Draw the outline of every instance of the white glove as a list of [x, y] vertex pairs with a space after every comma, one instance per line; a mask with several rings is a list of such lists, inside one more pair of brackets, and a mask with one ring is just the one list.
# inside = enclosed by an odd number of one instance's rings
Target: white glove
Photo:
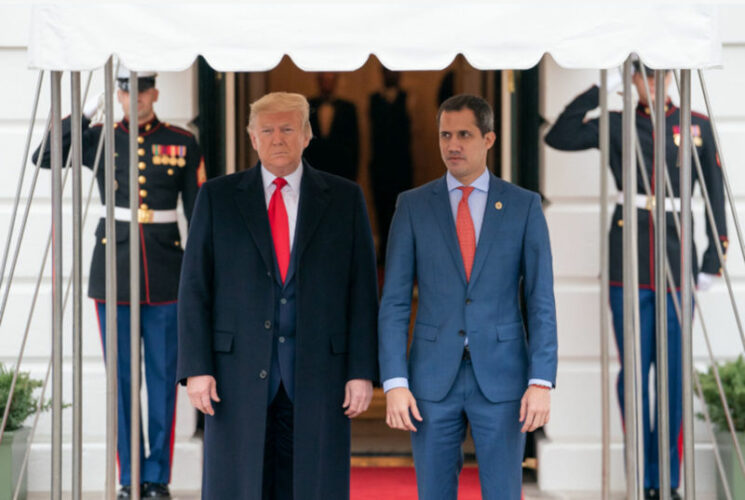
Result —
[[[607, 69], [607, 90], [608, 94], [611, 94], [618, 90], [622, 87], [623, 82], [622, 75], [618, 68], [614, 68]], [[600, 77], [598, 77], [597, 82], [597, 86], [600, 87]]]
[[705, 291], [709, 290], [717, 277], [717, 276], [711, 274], [700, 272], [697, 277], [697, 287], [698, 291], [707, 292]]
[[[83, 115], [90, 120], [95, 122], [100, 120], [99, 114], [102, 118], [103, 113], [104, 101], [104, 96], [103, 92], [96, 96], [88, 99], [84, 105], [83, 110]], [[98, 120], [93, 119], [99, 116]]]

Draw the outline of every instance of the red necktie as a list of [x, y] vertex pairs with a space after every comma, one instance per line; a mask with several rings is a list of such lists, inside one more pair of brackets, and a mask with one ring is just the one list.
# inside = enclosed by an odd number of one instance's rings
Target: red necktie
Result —
[[276, 187], [268, 205], [268, 215], [274, 246], [275, 253], [280, 274], [283, 284], [286, 277], [290, 259], [290, 249], [289, 226], [288, 217], [285, 204], [281, 192], [282, 188], [288, 183], [284, 178], [278, 177], [273, 182]]
[[468, 203], [468, 198], [474, 188], [463, 186], [457, 188], [463, 193], [457, 209], [456, 226], [456, 231], [463, 260], [467, 282], [469, 281], [472, 269], [476, 246], [476, 242], [474, 225], [472, 220]]

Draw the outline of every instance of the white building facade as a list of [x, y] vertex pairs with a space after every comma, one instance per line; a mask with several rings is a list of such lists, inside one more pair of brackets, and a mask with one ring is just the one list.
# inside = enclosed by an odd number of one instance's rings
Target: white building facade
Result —
[[[552, 420], [546, 430], [548, 439], [539, 445], [539, 486], [546, 491], [600, 490], [601, 436], [599, 324], [599, 241], [600, 176], [599, 152], [561, 153], [541, 144], [543, 191], [551, 203], [546, 212], [553, 246], [559, 333], [559, 371], [557, 388], [553, 394]], [[20, 168], [25, 168], [22, 203], [26, 201], [34, 171], [31, 165], [21, 165], [38, 72], [27, 69], [27, 47], [31, 9], [28, 3], [0, 0], [0, 172], [0, 242], [5, 242]], [[739, 168], [745, 157], [745, 60], [745, 7], [725, 6], [720, 11], [724, 56], [724, 68], [705, 71], [739, 214], [745, 215], [745, 170]], [[36, 281], [49, 232], [51, 191], [49, 171], [41, 171], [9, 302], [0, 329], [0, 362], [15, 364], [26, 325]], [[87, 299], [84, 303], [84, 446], [83, 463], [85, 491], [103, 490], [105, 434], [105, 373], [93, 302]], [[192, 436], [196, 418], [182, 390], [179, 394], [172, 486], [174, 490], [197, 490], [201, 482], [201, 442]], [[562, 70], [548, 57], [541, 64], [541, 114], [551, 123], [570, 100], [598, 79], [598, 71]], [[196, 70], [159, 74], [160, 98], [155, 108], [160, 119], [186, 128], [197, 113]], [[730, 359], [743, 352], [722, 279], [700, 298], [718, 359]], [[51, 280], [43, 280], [21, 369], [41, 379], [46, 373], [51, 349]], [[51, 415], [43, 414], [40, 420], [29, 463], [29, 490], [48, 491], [50, 484]], [[618, 365], [615, 345], [610, 341], [611, 355], [612, 489], [624, 489], [623, 440], [614, 386]], [[697, 486], [702, 491], [713, 491], [716, 479], [710, 444], [702, 424], [696, 426], [697, 454]], [[730, 258], [728, 262], [739, 301], [745, 298], [745, 266], [735, 243], [734, 226], [730, 220]], [[85, 282], [100, 201], [94, 188], [90, 214], [84, 229]], [[31, 146], [39, 145], [50, 104], [48, 77], [46, 73]], [[70, 488], [71, 410], [65, 410], [64, 487]], [[64, 350], [66, 367], [64, 402], [72, 402], [71, 343], [67, 334]], [[704, 248], [703, 202], [697, 194], [694, 206], [699, 251]], [[694, 330], [694, 357], [702, 370], [708, 362], [699, 327]], [[104, 89], [100, 70], [94, 76], [88, 96], [96, 96]], [[693, 109], [705, 113], [703, 100], [694, 79]], [[69, 77], [63, 79], [63, 116], [69, 113]], [[72, 253], [67, 240], [64, 267], [69, 272]], [[84, 177], [85, 194], [92, 179], [87, 168]], [[71, 211], [69, 189], [64, 201], [67, 215]], [[610, 106], [620, 110], [620, 99], [614, 98]], [[71, 319], [68, 306], [65, 324], [69, 331]]]

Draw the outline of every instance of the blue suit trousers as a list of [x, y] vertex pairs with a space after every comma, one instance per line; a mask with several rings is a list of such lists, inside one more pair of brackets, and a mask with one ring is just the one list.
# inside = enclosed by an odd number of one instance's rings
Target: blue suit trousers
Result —
[[418, 431], [411, 434], [419, 498], [430, 500], [457, 500], [458, 480], [463, 464], [462, 445], [465, 439], [467, 426], [469, 423], [476, 450], [483, 500], [521, 500], [522, 462], [526, 435], [520, 432], [521, 426], [519, 420], [520, 400], [492, 403], [482, 393], [475, 378], [471, 361], [465, 359], [461, 364], [456, 380], [444, 400], [435, 402], [418, 400], [417, 405], [423, 418], [422, 422], [413, 421]]

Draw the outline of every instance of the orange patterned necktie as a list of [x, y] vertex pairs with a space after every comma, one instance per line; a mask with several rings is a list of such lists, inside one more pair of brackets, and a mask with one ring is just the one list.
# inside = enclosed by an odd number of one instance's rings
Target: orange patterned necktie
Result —
[[470, 186], [462, 186], [457, 188], [463, 193], [457, 209], [456, 226], [456, 232], [464, 265], [467, 282], [469, 281], [472, 269], [476, 246], [475, 230], [468, 203], [468, 199], [474, 188]]

